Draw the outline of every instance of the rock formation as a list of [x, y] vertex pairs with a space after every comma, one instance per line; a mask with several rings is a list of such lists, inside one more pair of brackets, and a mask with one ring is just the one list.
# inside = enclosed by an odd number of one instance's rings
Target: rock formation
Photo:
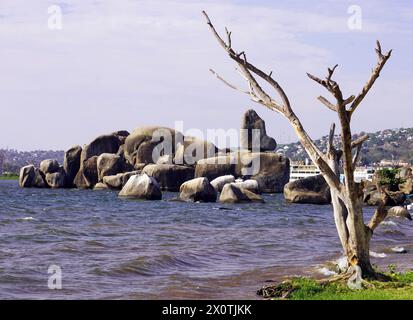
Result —
[[248, 190], [241, 188], [238, 187], [232, 183], [229, 183], [224, 186], [220, 195], [219, 201], [222, 203], [236, 203], [259, 202], [264, 202], [264, 200], [258, 195]]
[[119, 156], [115, 154], [103, 153], [97, 158], [97, 162], [98, 182], [102, 182], [104, 177], [107, 176], [115, 175], [122, 172], [123, 168], [123, 159]]
[[158, 183], [154, 178], [144, 174], [142, 175], [137, 175], [131, 176], [119, 194], [120, 197], [134, 198], [138, 199], [153, 200], [162, 200], [162, 195], [160, 187]]
[[224, 175], [226, 176], [221, 176], [211, 181], [211, 184], [217, 192], [221, 192], [225, 184], [235, 182], [235, 177], [232, 175]]
[[183, 183], [190, 180], [194, 178], [194, 169], [191, 167], [165, 164], [161, 165], [155, 164], [149, 164], [143, 168], [142, 173], [155, 178], [158, 182], [162, 190], [174, 192], [178, 192], [180, 188]]
[[295, 181], [289, 183], [285, 185], [284, 190], [284, 196], [287, 201], [294, 203], [323, 204], [331, 204], [331, 197], [330, 190], [325, 180], [321, 175], [318, 175]]
[[66, 175], [66, 181], [68, 186], [71, 187], [73, 186], [73, 182], [80, 168], [80, 161], [82, 150], [83, 149], [79, 146], [74, 146], [65, 152], [64, 159], [63, 167]]
[[207, 178], [196, 178], [186, 182], [181, 185], [179, 199], [183, 201], [202, 202], [216, 202], [217, 197], [217, 193], [213, 186], [210, 183]]
[[[183, 141], [183, 135], [173, 129], [162, 127], [155, 127], [148, 127], [138, 128], [135, 130], [126, 138], [124, 150], [125, 157], [129, 163], [135, 166], [143, 163], [146, 164], [156, 163], [158, 159], [154, 154], [160, 156], [170, 154], [173, 158], [178, 142]], [[163, 149], [161, 143], [169, 140], [170, 144]], [[160, 148], [154, 151], [155, 148]]]
[[[254, 110], [250, 109], [251, 110], [246, 111], [242, 119], [241, 124], [241, 128], [240, 143], [242, 149], [252, 150], [256, 152], [259, 151], [274, 151], [277, 146], [276, 140], [272, 138], [267, 135], [266, 130], [265, 122], [258, 115]], [[259, 133], [255, 136], [254, 132]]]

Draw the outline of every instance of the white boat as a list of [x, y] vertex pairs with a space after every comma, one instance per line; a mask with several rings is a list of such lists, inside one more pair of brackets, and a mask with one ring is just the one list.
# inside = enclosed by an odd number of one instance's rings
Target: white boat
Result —
[[375, 171], [375, 169], [371, 167], [357, 167], [354, 172], [354, 181], [358, 183], [362, 181], [362, 180], [367, 181], [372, 181]]
[[313, 165], [304, 164], [296, 163], [291, 163], [290, 170], [290, 182], [306, 178], [313, 176], [318, 175], [321, 173], [317, 166]]

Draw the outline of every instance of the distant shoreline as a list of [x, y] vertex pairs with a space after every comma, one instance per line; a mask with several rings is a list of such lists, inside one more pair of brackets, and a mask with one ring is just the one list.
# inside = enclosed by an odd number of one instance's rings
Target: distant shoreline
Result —
[[20, 176], [16, 175], [12, 174], [14, 175], [0, 175], [0, 180], [17, 180], [20, 178], [18, 177]]

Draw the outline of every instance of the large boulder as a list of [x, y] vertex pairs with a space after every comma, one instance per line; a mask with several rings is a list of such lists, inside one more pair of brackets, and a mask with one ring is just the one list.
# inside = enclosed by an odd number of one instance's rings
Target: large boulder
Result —
[[117, 134], [111, 134], [105, 135], [100, 136], [95, 139], [90, 143], [83, 148], [81, 156], [81, 164], [86, 160], [94, 156], [98, 156], [104, 153], [109, 153], [116, 154], [118, 151], [121, 144], [121, 141]]
[[287, 201], [294, 203], [324, 204], [331, 204], [331, 196], [329, 187], [324, 178], [320, 175], [314, 176], [298, 180], [291, 182], [285, 185], [284, 190], [284, 196]]
[[105, 190], [109, 189], [109, 186], [102, 182], [98, 182], [93, 188], [93, 190], [97, 190], [95, 191], [101, 190]]
[[196, 178], [186, 182], [181, 185], [179, 199], [183, 201], [202, 202], [216, 202], [217, 197], [217, 193], [213, 186], [210, 183], [207, 178]]
[[33, 181], [32, 187], [37, 188], [47, 188], [48, 186], [45, 180], [45, 176], [44, 175], [40, 170], [36, 168], [35, 171], [35, 177]]
[[239, 162], [239, 157], [235, 154], [230, 154], [226, 155], [220, 156], [204, 159], [202, 159], [197, 162], [195, 169], [195, 177], [203, 177], [208, 178], [209, 181], [212, 181], [217, 178], [222, 176], [231, 175], [236, 177], [238, 176], [237, 169]]
[[59, 171], [60, 170], [60, 166], [57, 160], [51, 159], [47, 159], [49, 160], [44, 160], [40, 162], [40, 171], [45, 175], [49, 173], [54, 173]]
[[258, 182], [256, 180], [250, 179], [248, 180], [247, 180], [239, 182], [235, 182], [232, 184], [236, 186], [239, 188], [245, 189], [257, 194], [261, 193]]
[[63, 188], [66, 186], [66, 178], [65, 174], [63, 170], [60, 170], [60, 171], [52, 173], [47, 173], [45, 177], [46, 179], [46, 181], [49, 187], [54, 189]]
[[147, 164], [152, 163], [157, 163], [159, 156], [168, 155], [174, 156], [176, 148], [178, 143], [183, 141], [183, 135], [175, 130], [169, 128], [152, 126], [154, 127], [145, 127], [136, 129], [126, 138], [124, 152], [126, 160], [131, 164], [135, 166], [135, 165], [143, 163]]
[[19, 179], [19, 183], [20, 187], [27, 188], [43, 188], [47, 187], [47, 186], [44, 180], [44, 175], [40, 172], [41, 171], [33, 166], [35, 165], [27, 165], [29, 166], [22, 167], [20, 171]]
[[211, 184], [217, 192], [221, 192], [223, 188], [227, 183], [231, 183], [235, 182], [235, 177], [232, 175], [226, 175], [217, 178], [211, 181]]
[[94, 156], [84, 161], [78, 173], [75, 178], [74, 183], [76, 187], [84, 189], [92, 188], [97, 184], [98, 180], [97, 162], [98, 156]]
[[[382, 198], [381, 193], [374, 184], [369, 184], [364, 188], [363, 192], [364, 194], [363, 199], [364, 203], [370, 206], [377, 206], [381, 204], [382, 202]], [[387, 191], [388, 196], [385, 205], [388, 206], [398, 206], [403, 205], [406, 200], [406, 196], [403, 192], [399, 191], [391, 192], [393, 191]]]
[[174, 163], [180, 165], [195, 165], [197, 161], [215, 156], [218, 149], [213, 143], [194, 137], [186, 136], [185, 135], [183, 143], [178, 143], [177, 148], [175, 154]]
[[290, 174], [290, 164], [289, 159], [279, 154], [271, 152], [241, 153], [241, 160], [242, 168], [240, 174], [243, 178], [256, 180], [262, 193], [279, 193], [283, 192], [284, 186], [289, 182]]
[[156, 179], [160, 185], [161, 189], [167, 191], [178, 192], [180, 188], [183, 183], [190, 180], [194, 178], [194, 171], [193, 167], [164, 164], [149, 164], [144, 167], [141, 173], [147, 175]]
[[97, 159], [97, 161], [98, 181], [101, 182], [103, 181], [103, 177], [115, 175], [122, 172], [123, 170], [123, 159], [119, 156], [115, 154], [114, 154], [105, 153], [100, 155]]
[[128, 181], [122, 189], [119, 194], [120, 197], [134, 198], [138, 199], [155, 200], [162, 200], [162, 193], [160, 187], [158, 183], [154, 178], [144, 174], [142, 175], [135, 175], [130, 177]]
[[74, 146], [65, 152], [64, 159], [63, 167], [66, 175], [66, 182], [69, 187], [73, 185], [73, 182], [80, 168], [80, 161], [82, 150], [83, 149], [79, 146]]
[[253, 153], [246, 151], [240, 151], [205, 159], [198, 160], [195, 170], [195, 177], [205, 177], [212, 181], [220, 176], [231, 175], [237, 178], [252, 179], [257, 181], [261, 192], [268, 193], [278, 193], [283, 191], [285, 184], [289, 182], [290, 168], [289, 159], [279, 154], [272, 152], [259, 152]]
[[241, 125], [241, 131], [240, 140], [241, 148], [244, 149], [253, 150], [257, 152], [260, 151], [274, 151], [277, 146], [276, 140], [272, 138], [267, 135], [266, 130], [265, 122], [258, 115], [253, 109], [246, 111], [242, 118]]
[[263, 198], [260, 196], [248, 190], [237, 187], [234, 183], [229, 183], [224, 186], [220, 195], [219, 201], [222, 203], [237, 203], [258, 202], [264, 202]]
[[121, 190], [122, 188], [127, 182], [131, 176], [136, 175], [140, 173], [140, 171], [131, 171], [133, 172], [120, 173], [115, 175], [107, 176], [103, 177], [103, 183], [107, 185], [109, 188], [117, 190]]
[[27, 165], [29, 166], [22, 167], [20, 170], [19, 179], [19, 183], [20, 187], [27, 188], [28, 188], [32, 187], [34, 179], [35, 179], [35, 169], [34, 165]]
[[124, 144], [126, 139], [130, 134], [128, 131], [124, 130], [120, 130], [120, 131], [113, 132], [112, 134], [116, 136], [119, 140], [121, 145], [123, 145]]
[[408, 210], [405, 208], [401, 206], [395, 206], [397, 207], [393, 207], [388, 210], [388, 216], [393, 217], [408, 218], [406, 219], [412, 220], [412, 218]]

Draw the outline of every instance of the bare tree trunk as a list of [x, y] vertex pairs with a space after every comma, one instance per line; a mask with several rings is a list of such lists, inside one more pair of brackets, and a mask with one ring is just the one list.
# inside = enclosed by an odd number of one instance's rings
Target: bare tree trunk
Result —
[[[387, 213], [384, 205], [386, 194], [382, 193], [382, 203], [376, 211], [369, 223], [365, 224], [363, 216], [363, 200], [362, 187], [354, 181], [354, 172], [360, 153], [362, 144], [369, 136], [364, 136], [354, 141], [352, 139], [350, 124], [352, 116], [359, 105], [373, 86], [385, 64], [391, 55], [391, 49], [387, 54], [382, 54], [381, 45], [377, 40], [376, 52], [379, 58], [378, 62], [366, 84], [357, 96], [353, 95], [345, 99], [337, 82], [332, 79], [336, 66], [328, 71], [327, 77], [323, 80], [308, 73], [309, 78], [320, 84], [332, 94], [336, 101], [335, 105], [321, 95], [318, 100], [331, 110], [337, 113], [341, 127], [341, 144], [342, 150], [335, 150], [333, 143], [335, 125], [331, 126], [327, 154], [322, 153], [309, 136], [291, 107], [290, 102], [285, 92], [279, 84], [272, 76], [272, 72], [266, 73], [249, 62], [244, 51], [238, 53], [232, 49], [231, 33], [226, 28], [227, 41], [223, 40], [214, 27], [207, 14], [203, 13], [213, 34], [230, 58], [235, 61], [242, 77], [247, 81], [248, 90], [242, 90], [231, 84], [211, 70], [215, 76], [231, 88], [249, 95], [253, 101], [283, 115], [290, 123], [307, 153], [313, 162], [319, 169], [330, 188], [335, 222], [340, 240], [349, 265], [360, 267], [364, 277], [370, 277], [376, 275], [370, 261], [370, 240], [375, 229], [385, 218]], [[273, 88], [280, 98], [281, 102], [275, 100], [261, 87], [257, 80], [258, 78], [265, 81]], [[340, 182], [340, 160], [342, 156], [342, 167], [346, 181]], [[353, 149], [357, 150], [353, 156]]]

